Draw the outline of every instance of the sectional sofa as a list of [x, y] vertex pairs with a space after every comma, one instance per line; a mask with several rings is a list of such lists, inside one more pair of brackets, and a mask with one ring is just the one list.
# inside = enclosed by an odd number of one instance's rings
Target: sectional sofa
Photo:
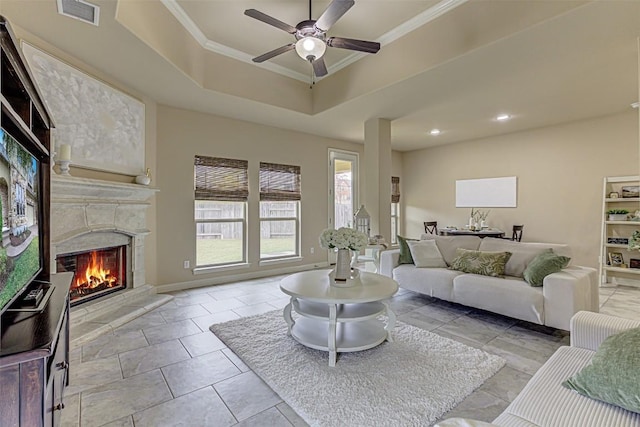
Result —
[[[400, 287], [440, 299], [478, 308], [523, 320], [564, 330], [569, 330], [570, 320], [575, 313], [582, 310], [597, 312], [599, 308], [598, 278], [596, 270], [592, 268], [569, 265], [560, 271], [545, 276], [540, 287], [532, 286], [522, 278], [528, 265], [542, 252], [552, 249], [554, 253], [571, 258], [571, 251], [568, 245], [525, 242], [517, 242], [494, 238], [481, 239], [475, 236], [437, 236], [424, 234], [420, 238], [424, 240], [434, 240], [444, 262], [441, 267], [418, 267], [414, 264], [400, 264], [400, 249], [382, 251], [380, 258], [380, 273], [396, 280]], [[500, 252], [511, 253], [504, 269], [505, 277], [496, 277], [467, 273], [449, 268], [455, 260], [458, 247], [465, 250], [493, 253]]]
[[[591, 312], [579, 312], [573, 318], [571, 324], [571, 345], [560, 347], [536, 373], [513, 401], [491, 424], [471, 419], [453, 418], [438, 423], [435, 427], [620, 427], [640, 427], [640, 413], [597, 399], [585, 396], [563, 386], [563, 382], [580, 372], [586, 367], [595, 364], [604, 365], [610, 363], [617, 366], [620, 360], [627, 364], [628, 369], [620, 369], [618, 374], [625, 376], [635, 374], [629, 370], [637, 370], [638, 361], [624, 357], [624, 349], [609, 342], [608, 353], [602, 351], [601, 345], [605, 339], [621, 332], [640, 327], [640, 322]], [[619, 388], [619, 379], [603, 379], [601, 388]], [[634, 406], [638, 407], [638, 397], [636, 393]], [[601, 359], [596, 363], [594, 357], [597, 353]], [[622, 354], [618, 361], [611, 359], [616, 359], [618, 354]], [[634, 399], [631, 395], [625, 397]]]

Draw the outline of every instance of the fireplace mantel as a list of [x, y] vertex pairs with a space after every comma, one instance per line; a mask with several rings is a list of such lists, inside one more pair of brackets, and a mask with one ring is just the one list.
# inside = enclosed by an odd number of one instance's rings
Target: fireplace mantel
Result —
[[51, 175], [51, 195], [52, 203], [76, 202], [95, 203], [123, 203], [121, 204], [146, 202], [150, 198], [160, 190], [155, 188], [136, 184], [122, 183], [69, 176], [55, 175]]

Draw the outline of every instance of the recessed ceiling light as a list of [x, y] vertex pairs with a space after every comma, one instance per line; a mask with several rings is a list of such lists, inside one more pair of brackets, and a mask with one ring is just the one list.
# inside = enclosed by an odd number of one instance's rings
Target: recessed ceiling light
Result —
[[434, 136], [437, 135], [441, 134], [441, 130], [437, 129], [432, 129], [429, 133]]
[[496, 115], [496, 120], [499, 121], [506, 121], [510, 119], [511, 117], [511, 115], [507, 114], [501, 114], [497, 116]]

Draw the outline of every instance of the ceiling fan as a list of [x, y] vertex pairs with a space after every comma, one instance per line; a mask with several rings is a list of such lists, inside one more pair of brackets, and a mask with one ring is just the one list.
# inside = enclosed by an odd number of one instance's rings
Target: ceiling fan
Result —
[[278, 48], [252, 59], [253, 62], [260, 63], [294, 49], [300, 57], [310, 62], [316, 77], [325, 76], [328, 72], [323, 57], [327, 46], [376, 54], [380, 48], [380, 43], [339, 37], [326, 37], [327, 31], [355, 4], [355, 0], [333, 0], [317, 21], [311, 18], [311, 0], [309, 0], [309, 19], [300, 22], [294, 27], [255, 9], [246, 9], [244, 14], [285, 31], [295, 36], [296, 42]]

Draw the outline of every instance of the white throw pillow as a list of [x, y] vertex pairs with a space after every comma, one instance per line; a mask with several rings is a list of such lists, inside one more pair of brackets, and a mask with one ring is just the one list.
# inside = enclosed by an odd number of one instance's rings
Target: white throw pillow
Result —
[[407, 241], [408, 245], [416, 267], [448, 267], [434, 240], [420, 240], [418, 241]]

